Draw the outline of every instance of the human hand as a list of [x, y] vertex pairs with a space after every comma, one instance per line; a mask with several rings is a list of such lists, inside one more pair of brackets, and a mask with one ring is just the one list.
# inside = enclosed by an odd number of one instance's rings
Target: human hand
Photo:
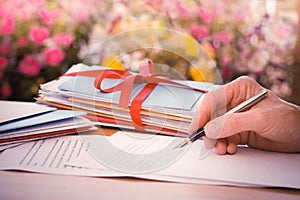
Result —
[[253, 78], [243, 76], [215, 90], [211, 91], [205, 95], [191, 124], [190, 129], [191, 133], [203, 126], [206, 134], [204, 140], [206, 148], [210, 149], [215, 147], [218, 154], [232, 154], [236, 152], [238, 144], [247, 145], [251, 147], [263, 150], [282, 152], [300, 152], [300, 107], [282, 100], [270, 91], [268, 96], [248, 110], [243, 112], [223, 115], [226, 111], [231, 109], [247, 99], [255, 95], [263, 89]]

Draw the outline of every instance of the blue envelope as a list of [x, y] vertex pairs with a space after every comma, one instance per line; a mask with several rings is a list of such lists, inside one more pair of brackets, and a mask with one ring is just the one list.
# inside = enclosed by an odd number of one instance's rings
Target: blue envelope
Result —
[[55, 110], [49, 112], [23, 119], [2, 125], [0, 127], [0, 134], [5, 132], [22, 128], [44, 124], [66, 119], [74, 118], [74, 117], [86, 114], [86, 113], [78, 111], [66, 110]]

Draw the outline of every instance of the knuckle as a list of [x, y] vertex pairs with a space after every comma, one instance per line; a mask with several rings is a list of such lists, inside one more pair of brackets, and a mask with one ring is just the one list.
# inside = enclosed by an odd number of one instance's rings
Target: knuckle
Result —
[[257, 83], [254, 78], [247, 76], [245, 76], [245, 75], [240, 77], [236, 80], [239, 81], [240, 83], [247, 84], [257, 84]]
[[229, 129], [225, 132], [232, 133], [239, 132], [239, 126], [240, 122], [239, 124], [239, 119], [233, 115], [229, 118], [227, 128]]

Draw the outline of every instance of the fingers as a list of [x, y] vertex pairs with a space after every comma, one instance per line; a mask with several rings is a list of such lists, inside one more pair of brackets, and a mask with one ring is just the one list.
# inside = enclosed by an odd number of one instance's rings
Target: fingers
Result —
[[223, 87], [217, 87], [212, 90], [203, 96], [198, 106], [189, 128], [189, 133], [192, 133], [202, 127], [209, 121], [225, 113], [226, 111], [225, 97], [225, 92]]
[[191, 133], [202, 127], [209, 121], [215, 118], [224, 114], [228, 110], [232, 108], [255, 94], [263, 88], [253, 79], [249, 77], [243, 76], [221, 87], [216, 87], [212, 89], [206, 94], [203, 97], [200, 103], [190, 126], [189, 131]]
[[225, 93], [226, 95], [226, 99], [228, 110], [232, 108], [240, 103], [256, 94], [261, 90], [263, 89], [254, 79], [246, 76], [242, 76], [225, 85], [224, 86]]
[[226, 114], [211, 121], [206, 124], [204, 128], [206, 136], [209, 138], [214, 139], [226, 138], [234, 135], [241, 132], [250, 131], [256, 131], [251, 129], [256, 126], [252, 125], [258, 123], [263, 123], [254, 115], [256, 114], [252, 111], [247, 111], [247, 112], [228, 114]]
[[236, 152], [237, 148], [237, 144], [241, 143], [240, 142], [239, 136], [237, 135], [233, 135], [235, 136], [232, 136], [228, 138], [226, 138], [227, 143], [227, 147], [226, 149], [227, 153], [232, 154], [234, 154]]
[[214, 140], [206, 137], [204, 138], [205, 146], [207, 149], [211, 149], [215, 147], [216, 150], [219, 155], [223, 155], [227, 153], [232, 154], [233, 154], [236, 152], [237, 148], [237, 144], [240, 144], [240, 141], [238, 136], [236, 135], [233, 136], [228, 138], [218, 139], [220, 140]]
[[225, 139], [219, 139], [221, 140], [217, 140], [219, 141], [217, 142], [215, 147], [217, 152], [219, 155], [223, 155], [226, 154], [227, 150], [227, 143]]

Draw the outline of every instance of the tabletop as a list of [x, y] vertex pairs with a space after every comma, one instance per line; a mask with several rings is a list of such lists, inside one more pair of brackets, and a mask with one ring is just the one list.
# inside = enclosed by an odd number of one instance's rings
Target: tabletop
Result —
[[129, 178], [97, 178], [73, 176], [56, 175], [21, 172], [5, 171], [0, 171], [0, 189], [1, 199], [41, 199], [45, 200], [52, 199], [70, 199], [74, 200], [81, 199], [149, 199], [210, 199], [258, 199], [283, 199], [287, 200], [292, 199], [300, 199], [300, 190], [296, 190], [279, 188], [260, 188], [208, 185], [176, 183]]

